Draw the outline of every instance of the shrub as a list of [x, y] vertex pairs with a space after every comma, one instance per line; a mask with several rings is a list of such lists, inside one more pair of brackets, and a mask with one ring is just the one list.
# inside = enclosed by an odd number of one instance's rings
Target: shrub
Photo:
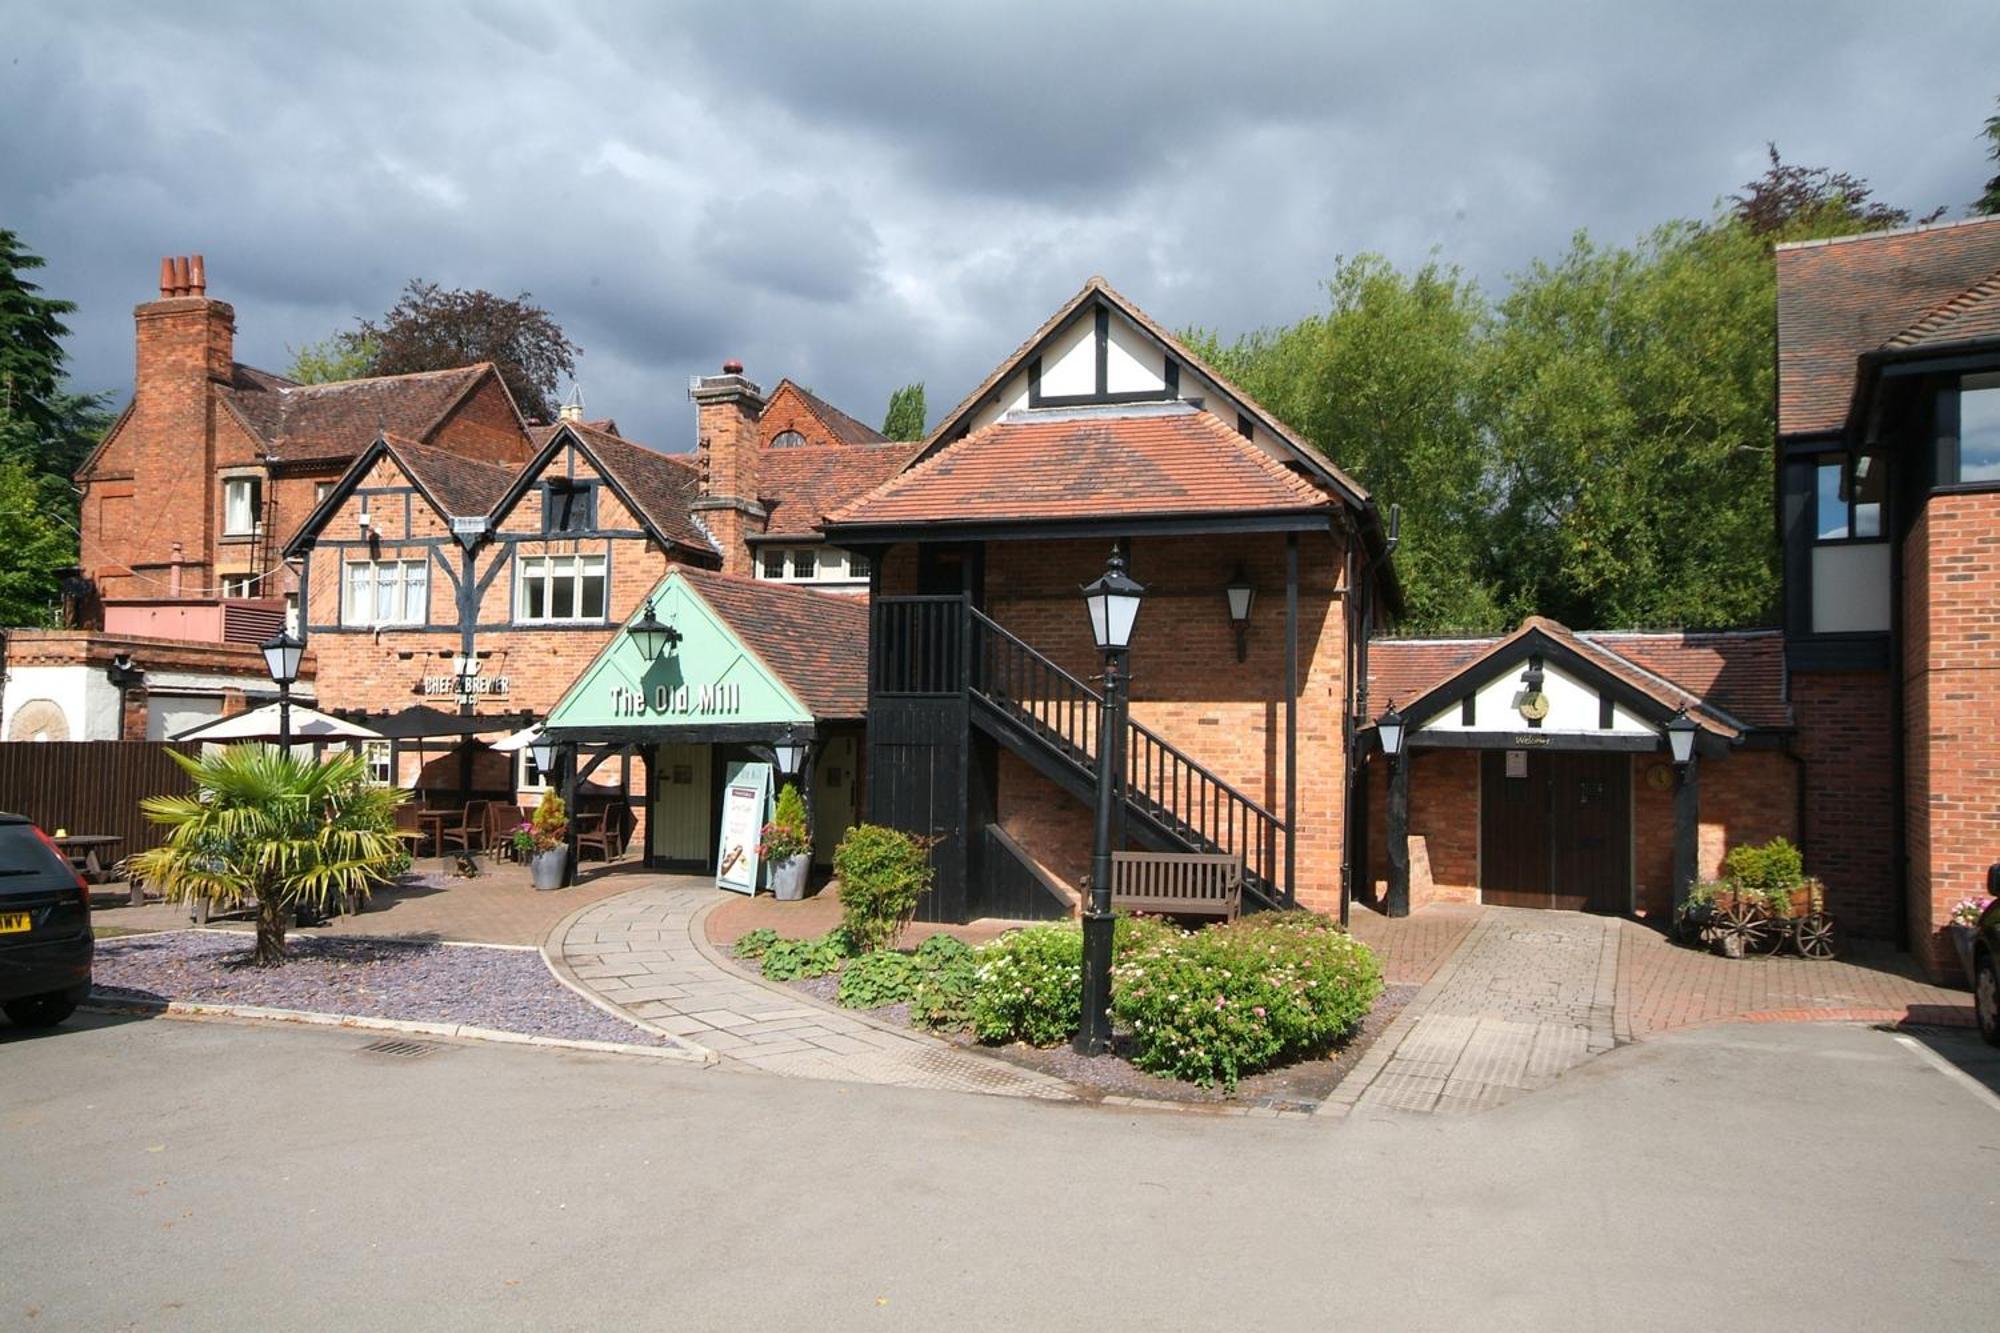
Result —
[[858, 951], [866, 953], [892, 946], [913, 917], [918, 904], [934, 878], [928, 842], [880, 825], [860, 824], [847, 831], [835, 853], [834, 862], [843, 914], [843, 926]]
[[771, 945], [778, 941], [779, 936], [776, 930], [768, 927], [760, 927], [747, 932], [738, 938], [733, 947], [733, 956], [740, 959], [758, 959], [763, 957]]
[[801, 797], [795, 785], [787, 782], [781, 789], [771, 821], [762, 827], [758, 854], [765, 862], [782, 862], [809, 853], [812, 848], [806, 811]]
[[910, 1016], [913, 1023], [937, 1029], [962, 1029], [970, 1024], [973, 998], [979, 983], [979, 965], [975, 951], [961, 941], [948, 936], [935, 936], [916, 952], [917, 971], [910, 997]]
[[1773, 893], [1788, 894], [1804, 881], [1802, 856], [1798, 848], [1781, 836], [1761, 845], [1739, 845], [1729, 850], [1724, 862], [1724, 876], [1745, 891], [1769, 895]]
[[977, 981], [968, 1010], [973, 1032], [982, 1041], [996, 1044], [1019, 1039], [1035, 1046], [1054, 1046], [1074, 1035], [1080, 1024], [1082, 957], [1082, 931], [1073, 924], [1054, 924], [1015, 930], [977, 949]]
[[1232, 1090], [1241, 1076], [1324, 1049], [1364, 1018], [1382, 990], [1381, 968], [1370, 951], [1331, 922], [1308, 913], [1283, 913], [1251, 918], [1189, 934], [1164, 934], [1126, 952], [1114, 968], [1113, 1015], [1132, 1032], [1134, 1065], [1155, 1073]]
[[919, 961], [911, 955], [885, 950], [880, 950], [857, 957], [842, 970], [837, 1000], [842, 1007], [868, 1009], [910, 1000], [919, 969]]
[[778, 939], [768, 944], [762, 956], [763, 973], [768, 978], [781, 981], [817, 977], [836, 972], [853, 952], [843, 931], [837, 928], [821, 936], [800, 940]]

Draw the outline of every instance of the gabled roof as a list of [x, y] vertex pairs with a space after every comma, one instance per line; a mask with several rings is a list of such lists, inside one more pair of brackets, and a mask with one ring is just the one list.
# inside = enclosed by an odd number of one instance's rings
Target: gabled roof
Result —
[[1298, 512], [1331, 507], [1332, 498], [1205, 411], [1183, 403], [1152, 406], [1025, 413], [1002, 419], [948, 444], [862, 497], [828, 515], [829, 526], [927, 524], [1123, 516], [1215, 516], [1259, 511]]
[[860, 719], [867, 709], [868, 609], [865, 600], [678, 565], [677, 572], [727, 623], [736, 636], [784, 682], [816, 718], [827, 720]]
[[[818, 420], [834, 443], [844, 445], [870, 445], [887, 443], [887, 437], [831, 404], [804, 387], [787, 378], [780, 381], [767, 400], [764, 412], [768, 416], [772, 404], [788, 391], [797, 395], [810, 413]], [[768, 446], [772, 440], [766, 436], [761, 442]]]
[[265, 444], [268, 452], [279, 462], [341, 462], [358, 456], [377, 435], [385, 433], [425, 442], [440, 423], [488, 374], [498, 374], [489, 362], [449, 370], [301, 385], [246, 366], [235, 366], [232, 382], [219, 388], [223, 400]]
[[1942, 347], [2000, 337], [2000, 268], [1988, 278], [1954, 297], [1890, 340], [1885, 346], [1898, 350]]
[[[1956, 302], [2000, 274], [2000, 216], [1837, 239], [1777, 246], [1778, 406], [1780, 436], [1839, 431], [1846, 424], [1862, 355], [1923, 345], [1933, 337], [1928, 321], [1952, 322]], [[1962, 336], [1991, 336], [1986, 302], [1974, 297], [1966, 328], [1986, 328], [1989, 332]]]
[[394, 435], [384, 435], [384, 443], [405, 471], [441, 512], [451, 516], [486, 515], [513, 482], [514, 468], [480, 461]]
[[1415, 722], [1487, 679], [1511, 660], [1539, 651], [1566, 655], [1572, 664], [1609, 676], [1666, 715], [1684, 709], [1706, 731], [1732, 741], [1751, 729], [1786, 729], [1793, 723], [1784, 691], [1782, 634], [1773, 630], [1708, 633], [1652, 632], [1599, 632], [1579, 634], [1548, 618], [1529, 617], [1509, 635], [1478, 639], [1422, 640], [1378, 639], [1369, 643], [1369, 708], [1377, 715], [1393, 703]]
[[905, 442], [886, 442], [848, 447], [824, 446], [760, 450], [757, 467], [759, 497], [770, 516], [766, 532], [771, 537], [805, 538], [815, 536], [822, 518], [879, 486], [899, 472], [918, 446]]
[[[581, 423], [565, 423], [550, 442], [552, 447], [566, 430], [610, 479], [661, 541], [706, 554], [715, 554], [715, 544], [695, 520], [689, 508], [698, 491], [698, 476], [691, 456], [670, 455]], [[533, 463], [524, 472], [541, 470]]]
[[1285, 446], [1291, 459], [1358, 508], [1366, 505], [1369, 497], [1366, 489], [1151, 317], [1114, 288], [1101, 276], [1093, 275], [1084, 286], [951, 411], [926, 438], [918, 458], [928, 458], [947, 443], [966, 423], [966, 419], [1087, 305], [1100, 301], [1123, 315], [1136, 328], [1172, 356], [1214, 384], [1231, 403]]

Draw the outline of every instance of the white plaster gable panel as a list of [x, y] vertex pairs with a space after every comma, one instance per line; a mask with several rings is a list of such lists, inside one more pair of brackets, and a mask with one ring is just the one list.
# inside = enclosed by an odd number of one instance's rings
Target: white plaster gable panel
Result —
[[70, 740], [118, 740], [123, 730], [119, 694], [102, 668], [79, 664], [58, 666], [22, 666], [12, 668], [7, 675], [4, 704], [4, 716], [0, 716], [0, 736], [10, 736], [15, 711], [32, 700], [45, 700], [62, 710]]
[[[1527, 670], [1525, 664], [1514, 664], [1481, 684], [1475, 695], [1473, 723], [1464, 723], [1460, 704], [1456, 700], [1422, 722], [1418, 729], [1430, 731], [1491, 731], [1519, 729], [1527, 725], [1518, 707], [1527, 690], [1522, 678]], [[1598, 690], [1552, 665], [1544, 665], [1542, 690], [1549, 707], [1539, 729], [1551, 733], [1602, 733]], [[1658, 735], [1657, 730], [1622, 705], [1614, 705], [1610, 732], [1637, 735]]]
[[1107, 354], [1107, 390], [1112, 393], [1143, 392], [1159, 392], [1165, 388], [1165, 354], [1159, 347], [1116, 312], [1111, 313], [1108, 323]]
[[[1086, 306], [1078, 312], [1067, 327], [1059, 331], [1052, 342], [1041, 354], [1041, 391], [1044, 396], [1083, 395], [1095, 392], [1095, 326], [1093, 308]], [[1026, 406], [1027, 376], [1025, 363], [1018, 375], [1022, 404]]]

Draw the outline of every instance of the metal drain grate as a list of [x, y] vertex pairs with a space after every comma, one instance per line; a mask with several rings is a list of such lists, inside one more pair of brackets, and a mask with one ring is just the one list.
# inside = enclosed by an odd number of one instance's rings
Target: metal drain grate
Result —
[[439, 1045], [427, 1042], [394, 1038], [385, 1038], [368, 1044], [361, 1048], [361, 1052], [406, 1059], [416, 1059], [431, 1055], [443, 1048]]

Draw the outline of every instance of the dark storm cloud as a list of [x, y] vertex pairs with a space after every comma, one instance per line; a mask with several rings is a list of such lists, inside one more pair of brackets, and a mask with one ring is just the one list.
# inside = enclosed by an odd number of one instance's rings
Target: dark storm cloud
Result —
[[1477, 5], [754, 5], [50, 6], [0, 0], [1, 220], [50, 260], [45, 286], [82, 304], [71, 352], [80, 384], [130, 390], [130, 305], [148, 296], [159, 254], [203, 250], [215, 293], [237, 305], [241, 358], [281, 368], [293, 346], [388, 307], [407, 278], [534, 293], [585, 349], [580, 372], [589, 406], [663, 447], [690, 443], [685, 378], [737, 355], [768, 385], [787, 373], [872, 421], [897, 383], [926, 379], [934, 412], [947, 407], [1092, 272], [1101, 272], [1168, 323], [1241, 331], [1308, 312], [1338, 257], [1372, 249], [1407, 264], [1437, 252], [1497, 290], [1530, 259], [1558, 252], [1576, 227], [1622, 241], [1669, 217], [1699, 215], [1762, 168], [1763, 143], [1864, 176], [1899, 205], [1962, 207], [1989, 173], [1976, 134], [2000, 88], [2000, 11], [1983, 2], [1924, 6], [1921, 22], [1875, 4]]

